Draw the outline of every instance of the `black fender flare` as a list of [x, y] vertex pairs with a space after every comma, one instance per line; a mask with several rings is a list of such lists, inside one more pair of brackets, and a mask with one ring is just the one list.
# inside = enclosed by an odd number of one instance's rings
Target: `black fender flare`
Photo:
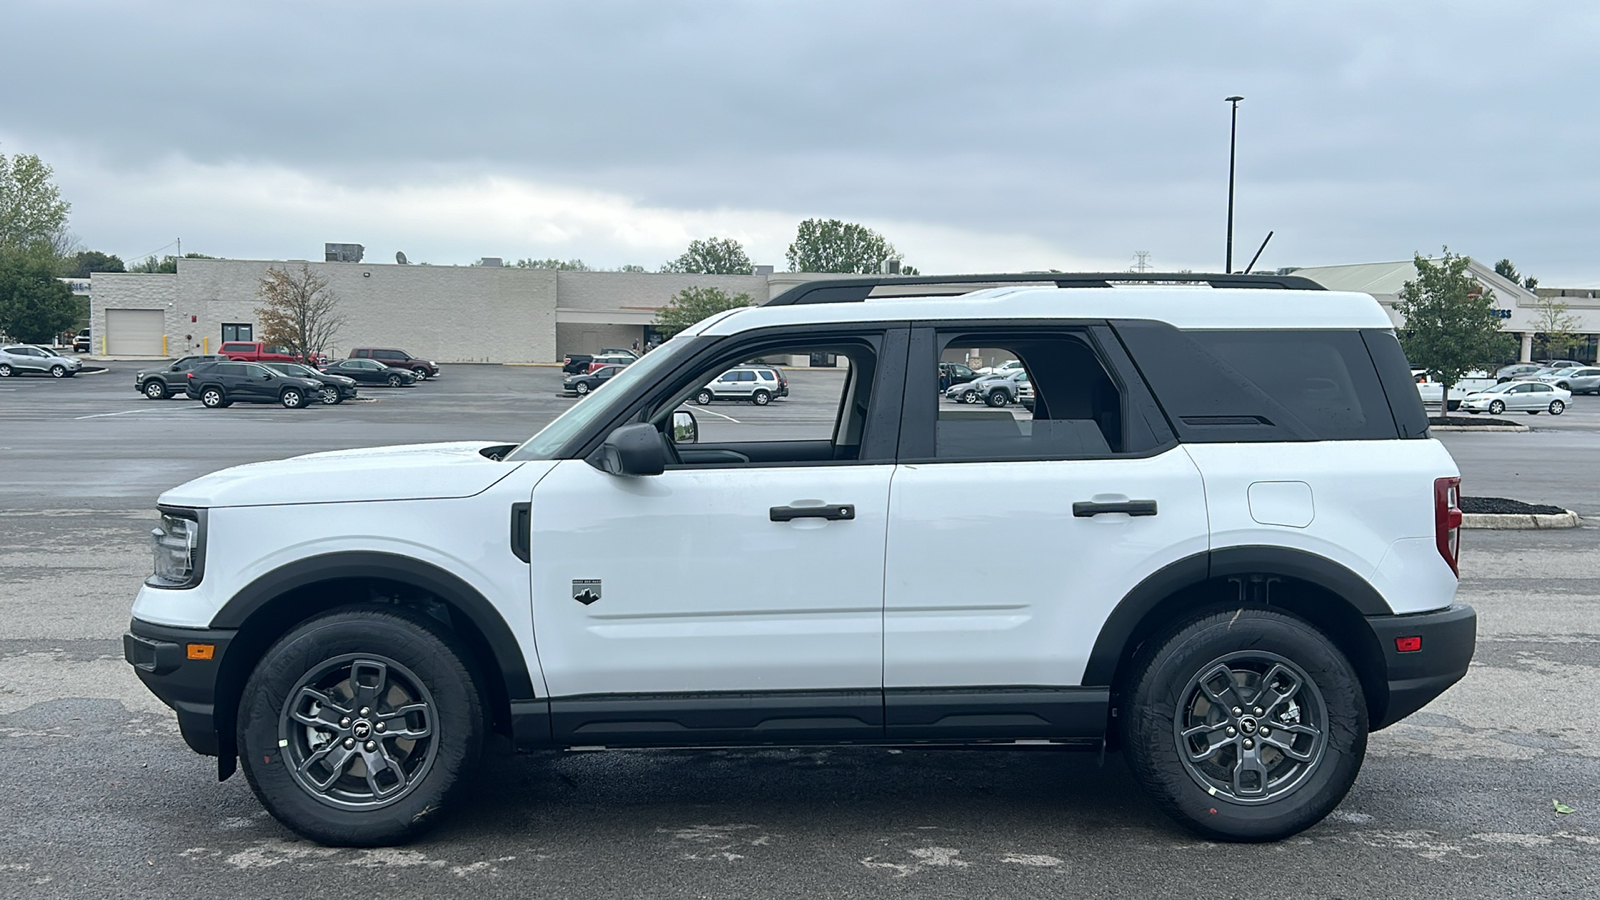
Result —
[[1271, 546], [1240, 546], [1207, 551], [1177, 560], [1149, 575], [1120, 601], [1102, 625], [1084, 672], [1083, 686], [1111, 686], [1128, 644], [1147, 615], [1175, 592], [1218, 578], [1246, 574], [1261, 574], [1295, 578], [1321, 587], [1347, 602], [1361, 616], [1393, 615], [1393, 611], [1368, 581], [1343, 565], [1307, 551]]
[[536, 696], [522, 648], [499, 612], [480, 592], [454, 574], [428, 563], [398, 554], [369, 551], [344, 551], [303, 558], [265, 573], [236, 594], [215, 614], [210, 627], [235, 630], [277, 598], [296, 589], [324, 581], [372, 578], [390, 580], [417, 587], [458, 609], [483, 636], [493, 657], [495, 669], [501, 677], [509, 701], [533, 700]]

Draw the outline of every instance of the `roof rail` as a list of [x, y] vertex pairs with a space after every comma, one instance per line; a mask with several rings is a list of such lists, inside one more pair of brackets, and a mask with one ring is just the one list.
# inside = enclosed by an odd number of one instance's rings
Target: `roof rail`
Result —
[[1011, 284], [1051, 284], [1060, 288], [1108, 288], [1120, 284], [1207, 284], [1215, 288], [1255, 288], [1322, 291], [1326, 289], [1308, 278], [1292, 275], [1120, 272], [1114, 273], [1068, 273], [1045, 272], [934, 276], [864, 276], [859, 278], [819, 280], [798, 285], [769, 300], [764, 306], [781, 306], [822, 303], [863, 302], [879, 287], [928, 287], [928, 291], [904, 292], [905, 297], [966, 293], [984, 287]]

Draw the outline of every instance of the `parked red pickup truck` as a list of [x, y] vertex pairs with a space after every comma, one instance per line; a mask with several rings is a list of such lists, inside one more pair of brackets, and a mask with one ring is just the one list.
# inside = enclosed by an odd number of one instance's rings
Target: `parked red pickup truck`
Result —
[[313, 359], [308, 360], [284, 347], [267, 345], [263, 342], [243, 342], [232, 341], [223, 343], [219, 349], [219, 354], [233, 361], [262, 362], [297, 362], [318, 365], [323, 361], [319, 354], [312, 354]]

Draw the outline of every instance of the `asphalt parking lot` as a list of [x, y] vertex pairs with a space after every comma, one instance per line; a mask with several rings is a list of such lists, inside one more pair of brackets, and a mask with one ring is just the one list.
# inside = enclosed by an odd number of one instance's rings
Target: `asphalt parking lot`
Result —
[[[122, 659], [120, 642], [133, 593], [151, 565], [145, 540], [158, 492], [218, 467], [326, 449], [441, 440], [521, 440], [575, 401], [556, 396], [560, 374], [553, 368], [446, 366], [443, 378], [407, 389], [363, 388], [364, 401], [297, 411], [268, 406], [206, 410], [187, 400], [148, 401], [133, 390], [134, 363], [109, 363], [106, 374], [0, 381], [0, 822], [0, 897], [288, 896], [357, 893], [587, 897], [1129, 896], [1491, 897], [1600, 895], [1600, 710], [1585, 701], [1600, 694], [1600, 526], [1556, 532], [1467, 532], [1460, 597], [1480, 610], [1479, 650], [1469, 677], [1419, 714], [1372, 737], [1366, 768], [1344, 805], [1320, 826], [1282, 844], [1212, 845], [1177, 829], [1145, 800], [1115, 753], [1101, 764], [1094, 753], [857, 748], [571, 753], [488, 759], [464, 805], [421, 843], [390, 850], [331, 850], [298, 840], [263, 813], [240, 776], [218, 785], [213, 761], [189, 753], [169, 712], [142, 688]], [[1561, 504], [1600, 520], [1600, 398], [1578, 397], [1564, 417], [1528, 417], [1533, 433], [1442, 435], [1462, 467], [1467, 493]], [[793, 434], [833, 409], [838, 373], [790, 372], [793, 396], [763, 409], [729, 402], [694, 408], [708, 432], [736, 425]]]

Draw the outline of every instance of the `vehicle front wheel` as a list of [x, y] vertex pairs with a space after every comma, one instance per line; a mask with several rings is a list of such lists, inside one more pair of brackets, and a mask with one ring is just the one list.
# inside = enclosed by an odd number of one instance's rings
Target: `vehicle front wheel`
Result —
[[49, 370], [49, 374], [54, 378], [61, 378], [66, 377], [67, 371], [65, 367], [59, 364], [55, 364]]
[[586, 395], [590, 389], [588, 383], [581, 382], [574, 386], [575, 393], [580, 397]]
[[342, 401], [337, 388], [325, 387], [319, 392], [322, 404], [331, 405], [335, 405]]
[[387, 382], [391, 387], [401, 387], [404, 383], [404, 378], [399, 373], [388, 375]]
[[280, 396], [280, 402], [285, 408], [292, 409], [299, 408], [303, 406], [305, 402], [304, 396], [299, 389], [293, 388], [286, 388]]
[[165, 400], [169, 395], [164, 384], [158, 380], [152, 380], [146, 384], [143, 391], [147, 398], [153, 400]]
[[751, 397], [751, 402], [758, 406], [764, 406], [769, 404], [771, 399], [771, 395], [768, 391], [762, 390], [756, 390]]
[[713, 393], [708, 389], [703, 389], [695, 395], [695, 401], [700, 405], [709, 405], [713, 399]]
[[1505, 403], [1499, 400], [1495, 400], [1489, 404], [1488, 412], [1493, 415], [1501, 415], [1505, 410]]
[[230, 405], [220, 388], [211, 387], [202, 390], [200, 398], [203, 405], [208, 408], [220, 408]]
[[1009, 396], [1003, 391], [997, 390], [989, 393], [986, 402], [991, 407], [1001, 407], [1006, 406], [1009, 402]]
[[968, 390], [961, 393], [960, 397], [960, 401], [967, 404], [973, 404], [978, 402], [979, 396], [975, 390]]
[[1548, 411], [1553, 416], [1559, 416], [1565, 411], [1566, 405], [1562, 400], [1554, 400], [1549, 404]]
[[0, 377], [11, 377], [14, 373], [12, 366], [8, 364], [0, 364]]
[[1346, 659], [1325, 636], [1303, 620], [1265, 609], [1239, 608], [1209, 614], [1146, 644], [1134, 661], [1134, 677], [1120, 718], [1129, 765], [1160, 808], [1182, 825], [1210, 839], [1266, 842], [1291, 836], [1317, 823], [1339, 804], [1353, 784], [1363, 761], [1369, 724], [1362, 686]]
[[236, 742], [246, 778], [259, 800], [275, 818], [299, 834], [327, 845], [370, 846], [398, 844], [416, 836], [446, 807], [478, 763], [483, 743], [483, 703], [455, 639], [435, 619], [407, 609], [391, 607], [338, 609], [299, 625], [269, 649], [251, 674], [240, 700]]
[[413, 369], [413, 371], [419, 381], [428, 379], [430, 376], [427, 369], [421, 367]]

